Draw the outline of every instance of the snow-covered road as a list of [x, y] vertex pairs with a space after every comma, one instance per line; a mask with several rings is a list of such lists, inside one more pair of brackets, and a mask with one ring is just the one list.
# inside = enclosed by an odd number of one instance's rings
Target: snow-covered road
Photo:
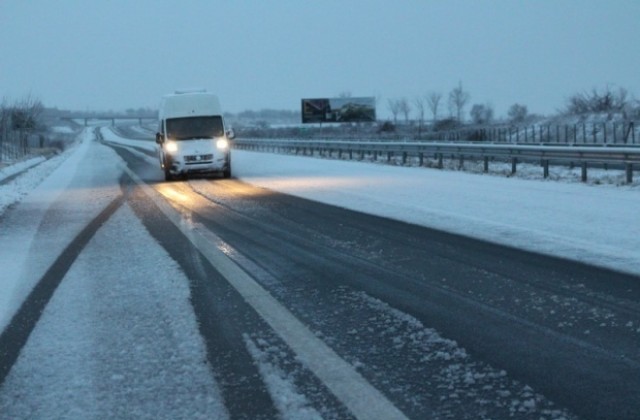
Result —
[[[183, 273], [146, 231], [125, 203], [95, 235], [72, 266], [49, 303], [0, 392], [0, 419], [30, 418], [224, 418], [226, 414], [209, 367], [190, 303], [188, 285]], [[122, 169], [114, 152], [107, 147], [96, 147], [91, 131], [86, 131], [73, 149], [24, 175], [13, 187], [17, 197], [26, 194], [13, 211], [6, 212], [0, 222], [0, 265], [3, 269], [0, 286], [0, 329], [4, 329], [33, 286], [78, 232], [120, 193], [118, 182]], [[57, 165], [56, 169], [31, 191], [20, 191], [33, 179], [40, 179]]]
[[[456, 233], [505, 245], [640, 275], [640, 181], [630, 185], [616, 185], [623, 176], [622, 171], [591, 170], [591, 184], [579, 183], [579, 170], [572, 171], [562, 168], [551, 168], [559, 180], [543, 180], [541, 168], [524, 164], [520, 165], [518, 177], [510, 178], [503, 175], [490, 175], [422, 168], [392, 166], [380, 164], [242, 151], [233, 151], [233, 169], [235, 177], [256, 186], [354, 210]], [[155, 150], [154, 142], [124, 139], [104, 128], [103, 135], [109, 141]]]
[[[123, 416], [177, 418], [223, 418], [228, 415], [209, 367], [189, 296], [186, 276], [148, 232], [125, 202], [94, 236], [66, 274], [0, 391], [0, 418], [91, 417]], [[589, 185], [494, 176], [239, 151], [233, 151], [234, 176], [253, 185], [351, 209], [640, 275], [640, 189], [636, 186]], [[80, 135], [78, 144], [63, 154], [38, 164], [9, 183], [0, 184], [0, 266], [4, 267], [0, 283], [0, 331], [6, 327], [34, 285], [79, 231], [119, 195], [123, 162], [112, 149], [98, 145], [89, 129]], [[129, 140], [102, 129], [105, 140], [153, 151], [153, 141]], [[310, 411], [303, 405], [288, 408], [289, 416]], [[16, 167], [0, 172], [0, 180], [15, 173]], [[285, 398], [297, 398], [295, 389], [286, 392]], [[156, 165], [153, 159], [141, 153], [142, 157]]]

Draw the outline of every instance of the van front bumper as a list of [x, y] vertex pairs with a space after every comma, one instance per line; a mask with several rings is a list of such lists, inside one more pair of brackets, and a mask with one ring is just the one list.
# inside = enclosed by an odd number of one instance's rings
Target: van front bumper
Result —
[[172, 156], [169, 165], [170, 172], [175, 175], [194, 173], [215, 173], [222, 172], [228, 169], [230, 160], [229, 154], [222, 154], [215, 156], [211, 154], [207, 154], [203, 155]]

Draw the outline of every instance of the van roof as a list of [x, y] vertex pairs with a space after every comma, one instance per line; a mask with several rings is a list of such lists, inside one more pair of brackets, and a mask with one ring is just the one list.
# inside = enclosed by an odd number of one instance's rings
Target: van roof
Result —
[[160, 109], [160, 119], [185, 117], [194, 116], [200, 116], [223, 115], [218, 97], [214, 94], [205, 92], [186, 92], [184, 93], [169, 94], [162, 97]]

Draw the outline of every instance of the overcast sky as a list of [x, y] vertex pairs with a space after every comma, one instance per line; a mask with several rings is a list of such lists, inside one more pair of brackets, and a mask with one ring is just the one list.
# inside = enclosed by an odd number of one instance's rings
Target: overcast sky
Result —
[[0, 98], [14, 99], [31, 93], [49, 106], [77, 110], [119, 110], [142, 107], [156, 107], [160, 96], [177, 88], [202, 87], [219, 94], [224, 109], [233, 112], [261, 108], [299, 109], [301, 98], [336, 96], [345, 91], [355, 96], [378, 96], [378, 116], [388, 114], [387, 99], [414, 98], [435, 90], [446, 96], [460, 81], [471, 96], [470, 104], [492, 104], [498, 116], [505, 115], [509, 106], [517, 102], [528, 106], [531, 113], [551, 114], [565, 105], [566, 98], [573, 93], [609, 86], [626, 88], [638, 98], [640, 94], [640, 0], [550, 0], [528, 1], [504, 0], [387, 0], [279, 0], [263, 1], [201, 0], [0, 0]]

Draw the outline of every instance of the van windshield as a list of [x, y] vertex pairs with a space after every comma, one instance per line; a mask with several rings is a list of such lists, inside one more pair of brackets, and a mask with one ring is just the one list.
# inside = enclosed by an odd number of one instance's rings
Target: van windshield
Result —
[[191, 117], [167, 119], [166, 122], [167, 137], [174, 140], [185, 140], [197, 138], [205, 138], [220, 137], [224, 135], [224, 130], [221, 116], [200, 116], [198, 117]]

